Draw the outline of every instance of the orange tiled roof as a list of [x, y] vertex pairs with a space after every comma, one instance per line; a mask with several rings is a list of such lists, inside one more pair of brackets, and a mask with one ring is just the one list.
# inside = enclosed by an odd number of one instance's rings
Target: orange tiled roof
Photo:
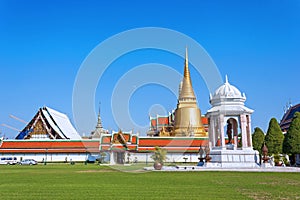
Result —
[[16, 153], [25, 153], [23, 152], [32, 153], [48, 152], [51, 153], [68, 153], [68, 152], [72, 153], [93, 152], [98, 152], [99, 150], [99, 141], [60, 141], [55, 140], [51, 141], [43, 141], [21, 140], [9, 140], [5, 141], [4, 139], [0, 147], [0, 153], [9, 153], [7, 152]]
[[200, 145], [204, 146], [208, 144], [208, 138], [180, 138], [172, 137], [168, 138], [154, 137], [150, 137], [146, 138], [139, 138], [139, 148], [142, 147], [153, 147], [157, 146], [162, 147], [200, 147]]

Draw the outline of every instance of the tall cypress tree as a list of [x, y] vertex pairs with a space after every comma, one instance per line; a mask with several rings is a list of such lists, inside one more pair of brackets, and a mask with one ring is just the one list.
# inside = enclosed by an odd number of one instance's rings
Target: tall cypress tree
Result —
[[268, 149], [268, 153], [271, 155], [272, 154], [278, 154], [282, 152], [282, 147], [284, 136], [278, 123], [276, 119], [274, 118], [273, 117], [270, 121], [267, 133], [265, 137], [265, 142]]
[[286, 133], [283, 144], [283, 152], [289, 154], [300, 154], [300, 113], [298, 112], [296, 112], [291, 123], [287, 133]]
[[260, 128], [256, 127], [254, 130], [254, 132], [252, 136], [253, 149], [256, 150], [258, 150], [261, 155], [262, 153], [262, 148], [264, 141], [265, 137], [264, 133]]

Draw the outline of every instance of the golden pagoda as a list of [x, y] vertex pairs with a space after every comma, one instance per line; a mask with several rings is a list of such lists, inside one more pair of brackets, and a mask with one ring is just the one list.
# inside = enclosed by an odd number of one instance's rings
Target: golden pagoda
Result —
[[179, 89], [179, 95], [177, 107], [175, 111], [174, 128], [174, 136], [195, 137], [202, 137], [207, 136], [201, 120], [201, 112], [197, 104], [197, 102], [192, 85], [188, 64], [188, 52], [186, 48], [185, 64], [184, 67], [184, 76]]

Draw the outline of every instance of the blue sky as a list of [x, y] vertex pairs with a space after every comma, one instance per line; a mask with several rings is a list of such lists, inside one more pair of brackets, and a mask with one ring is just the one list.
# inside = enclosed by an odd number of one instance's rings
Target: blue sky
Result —
[[[73, 85], [78, 71], [86, 56], [102, 41], [116, 34], [129, 29], [145, 27], [162, 27], [176, 30], [193, 38], [205, 48], [215, 62], [223, 77], [228, 73], [229, 81], [247, 95], [246, 105], [255, 110], [252, 118], [253, 128], [258, 126], [265, 130], [271, 117], [276, 117], [279, 121], [283, 114], [283, 108], [290, 99], [293, 104], [300, 103], [298, 77], [300, 70], [300, 1], [163, 1], [49, 1], [28, 1], [0, 0], [0, 90], [1, 94], [0, 115], [0, 123], [8, 124], [19, 129], [25, 127], [22, 123], [10, 118], [10, 113], [28, 121], [33, 117], [38, 108], [46, 105], [65, 113], [72, 119], [72, 99]], [[143, 51], [132, 52], [122, 57], [112, 64], [100, 80], [95, 97], [96, 102], [101, 101], [101, 113], [104, 126], [109, 129], [118, 129], [111, 113], [110, 98], [114, 85], [120, 77], [134, 66], [151, 62], [161, 63], [174, 67], [177, 71], [182, 72], [183, 64], [182, 58], [166, 52], [148, 49]], [[148, 123], [148, 117], [149, 107], [154, 104], [162, 104], [167, 110], [176, 107], [176, 97], [166, 89], [155, 85], [148, 85], [136, 91], [130, 101], [130, 107], [131, 115], [136, 122], [143, 125]], [[202, 113], [205, 114], [209, 106], [209, 93], [201, 77], [191, 69], [193, 84]], [[1, 132], [8, 137], [13, 137], [18, 133], [4, 127], [0, 127]], [[98, 103], [94, 103], [97, 111]]]

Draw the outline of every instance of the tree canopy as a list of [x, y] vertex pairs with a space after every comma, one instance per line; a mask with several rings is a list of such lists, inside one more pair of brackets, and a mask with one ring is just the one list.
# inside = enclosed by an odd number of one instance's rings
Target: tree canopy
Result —
[[265, 137], [264, 133], [260, 128], [256, 127], [254, 130], [254, 132], [252, 136], [253, 149], [256, 150], [258, 150], [261, 155], [262, 153], [262, 148], [264, 141]]
[[277, 154], [282, 153], [282, 147], [284, 136], [278, 123], [276, 119], [274, 118], [272, 118], [269, 123], [269, 125], [267, 133], [265, 137], [265, 142], [268, 149], [268, 153], [271, 155], [272, 154]]
[[296, 112], [291, 123], [287, 133], [286, 133], [283, 144], [283, 152], [289, 154], [299, 154], [300, 152], [300, 113], [298, 112]]

